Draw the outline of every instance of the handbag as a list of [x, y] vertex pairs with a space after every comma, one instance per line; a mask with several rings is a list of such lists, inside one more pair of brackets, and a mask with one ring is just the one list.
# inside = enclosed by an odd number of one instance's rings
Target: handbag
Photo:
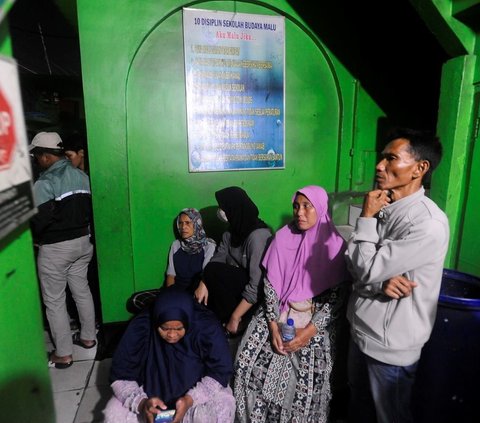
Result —
[[297, 328], [305, 328], [310, 322], [312, 318], [314, 310], [314, 305], [311, 298], [306, 300], [295, 302], [288, 302], [288, 308], [281, 313], [279, 318], [279, 322], [284, 323], [290, 318], [294, 320], [294, 326]]

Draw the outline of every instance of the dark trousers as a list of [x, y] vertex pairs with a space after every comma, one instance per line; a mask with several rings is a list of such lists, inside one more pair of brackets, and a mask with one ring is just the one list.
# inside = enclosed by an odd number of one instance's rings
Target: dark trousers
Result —
[[382, 363], [368, 356], [361, 351], [352, 339], [350, 343], [348, 369], [349, 381], [351, 392], [348, 423], [412, 423], [411, 404], [411, 395], [418, 362], [408, 366], [398, 366]]
[[243, 290], [249, 279], [247, 271], [245, 269], [218, 262], [209, 262], [204, 270], [204, 282], [208, 290], [208, 308], [215, 313], [222, 323], [228, 322], [231, 315], [241, 300]]

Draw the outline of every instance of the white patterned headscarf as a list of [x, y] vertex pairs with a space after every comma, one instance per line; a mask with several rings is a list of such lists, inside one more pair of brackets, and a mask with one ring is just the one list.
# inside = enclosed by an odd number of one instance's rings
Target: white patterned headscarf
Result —
[[194, 231], [192, 236], [186, 239], [180, 239], [181, 246], [182, 250], [183, 250], [189, 254], [194, 254], [199, 253], [202, 249], [208, 242], [205, 231], [203, 227], [203, 223], [202, 218], [200, 213], [197, 209], [193, 208], [184, 208], [178, 215], [176, 220], [177, 228], [179, 232], [179, 220], [181, 215], [184, 214], [190, 218], [192, 222]]

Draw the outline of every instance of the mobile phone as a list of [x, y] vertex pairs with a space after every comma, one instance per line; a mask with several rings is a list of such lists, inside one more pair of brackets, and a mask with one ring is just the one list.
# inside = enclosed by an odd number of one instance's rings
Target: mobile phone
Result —
[[157, 414], [156, 413], [155, 422], [156, 423], [166, 423], [171, 422], [173, 421], [176, 410], [164, 410]]

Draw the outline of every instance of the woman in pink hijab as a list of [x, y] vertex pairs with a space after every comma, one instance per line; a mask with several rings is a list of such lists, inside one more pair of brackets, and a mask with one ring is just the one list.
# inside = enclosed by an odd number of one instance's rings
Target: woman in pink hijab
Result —
[[[328, 213], [328, 196], [324, 189], [318, 186], [308, 186], [297, 191], [292, 198], [294, 220], [277, 232], [263, 259], [265, 294], [264, 305], [252, 320], [240, 344], [235, 362], [234, 392], [237, 403], [237, 417], [239, 422], [264, 422], [275, 421], [281, 423], [296, 421], [327, 422], [329, 417], [330, 401], [332, 396], [331, 377], [338, 340], [342, 338], [340, 329], [345, 329], [345, 311], [348, 289], [348, 275], [344, 259], [345, 243], [335, 228]], [[282, 340], [281, 328], [289, 317], [294, 319], [296, 330], [295, 337], [289, 341]]]

